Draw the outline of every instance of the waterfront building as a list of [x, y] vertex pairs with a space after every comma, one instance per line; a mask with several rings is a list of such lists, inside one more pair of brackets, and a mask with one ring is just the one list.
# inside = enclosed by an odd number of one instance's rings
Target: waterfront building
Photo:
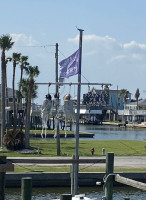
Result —
[[[121, 94], [121, 90], [113, 90], [107, 89], [109, 90], [102, 89], [104, 90], [98, 90], [94, 88], [86, 94], [83, 95], [83, 99], [82, 103], [85, 107], [86, 104], [86, 110], [94, 110], [100, 110], [100, 112], [97, 117], [101, 119], [115, 120], [116, 119], [118, 114], [118, 110], [123, 110], [124, 108], [125, 101], [124, 100], [124, 96], [125, 95]], [[131, 93], [127, 94], [126, 103], [130, 103], [131, 101]]]
[[124, 121], [127, 121], [127, 123], [133, 123], [138, 122], [136, 123], [146, 122], [146, 99], [142, 99], [144, 100], [139, 100], [137, 104], [136, 100], [135, 102], [133, 102], [125, 104], [124, 108], [123, 110], [119, 110], [118, 112], [119, 116], [120, 119]]

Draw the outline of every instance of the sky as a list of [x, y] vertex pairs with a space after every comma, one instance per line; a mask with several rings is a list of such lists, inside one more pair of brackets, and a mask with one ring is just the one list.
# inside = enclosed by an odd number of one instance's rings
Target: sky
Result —
[[[146, 6], [146, 0], [58, 0], [8, 0], [6, 1], [0, 0], [1, 11], [0, 12], [0, 36], [4, 34], [10, 34], [15, 43], [13, 47], [10, 51], [6, 52], [6, 56], [11, 56], [13, 52], [19, 53], [29, 57], [28, 63], [32, 66], [39, 66], [40, 74], [36, 80], [37, 83], [44, 83], [55, 82], [55, 46], [57, 42], [59, 46], [59, 62], [74, 53], [79, 47], [79, 32], [77, 28], [83, 29], [82, 58], [82, 76], [81, 81], [85, 83], [109, 83], [113, 85], [109, 89], [127, 89], [131, 93], [133, 99], [137, 88], [140, 90], [140, 98], [146, 98], [146, 14], [145, 10]], [[38, 97], [34, 102], [40, 105], [48, 92], [53, 96], [55, 93], [55, 86], [39, 85], [38, 90]], [[65, 85], [60, 87], [59, 92], [62, 99], [65, 94], [70, 93], [72, 97], [77, 96], [77, 88], [73, 85], [69, 86]], [[12, 64], [9, 62], [7, 75], [8, 77], [8, 87], [12, 87]], [[77, 75], [64, 80], [67, 82], [77, 83], [78, 80]], [[16, 67], [16, 88], [19, 80], [20, 72], [20, 66]], [[88, 92], [88, 86], [82, 86], [81, 91], [81, 95]], [[90, 86], [90, 89], [94, 88], [101, 89], [101, 86]]]

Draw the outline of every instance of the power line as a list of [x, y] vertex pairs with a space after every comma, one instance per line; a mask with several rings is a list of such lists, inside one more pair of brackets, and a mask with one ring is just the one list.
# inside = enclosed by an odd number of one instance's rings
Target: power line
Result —
[[54, 47], [56, 45], [28, 45], [24, 46], [26, 45], [22, 46], [24, 45], [20, 46], [17, 46], [13, 45], [16, 47], [39, 47], [44, 48], [49, 46], [53, 46]]
[[84, 78], [87, 82], [88, 81], [89, 84], [91, 82], [89, 81], [88, 80], [83, 74], [81, 74]]
[[63, 56], [65, 55], [59, 50], [58, 50], [65, 59], [66, 57], [67, 56]]

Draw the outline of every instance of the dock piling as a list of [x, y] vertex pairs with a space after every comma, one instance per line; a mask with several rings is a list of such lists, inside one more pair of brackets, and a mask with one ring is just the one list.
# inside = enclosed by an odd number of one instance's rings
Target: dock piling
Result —
[[61, 200], [72, 200], [72, 195], [70, 194], [61, 194], [60, 199]]
[[[0, 172], [0, 200], [4, 200], [5, 198], [5, 172]], [[6, 162], [6, 156], [0, 156], [0, 164], [5, 164]]]
[[24, 177], [26, 178], [22, 178], [21, 181], [21, 200], [31, 200], [32, 196], [32, 178], [30, 177]]
[[[71, 192], [72, 196], [75, 196], [74, 187], [74, 171], [75, 171], [74, 167], [74, 163], [73, 162], [70, 168], [71, 184]], [[74, 156], [73, 154], [72, 159], [75, 159], [75, 155]]]
[[107, 153], [106, 156], [106, 177], [104, 177], [108, 179], [107, 180], [105, 184], [105, 194], [106, 200], [112, 200], [113, 192], [113, 176], [109, 176], [109, 177], [107, 176], [114, 173], [114, 153]]

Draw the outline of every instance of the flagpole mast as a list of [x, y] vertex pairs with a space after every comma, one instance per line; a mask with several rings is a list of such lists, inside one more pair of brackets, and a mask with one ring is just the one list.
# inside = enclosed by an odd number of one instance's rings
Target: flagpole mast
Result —
[[[75, 159], [79, 159], [79, 124], [80, 108], [80, 102], [81, 86], [81, 69], [82, 53], [82, 39], [83, 31], [85, 30], [79, 29], [78, 29], [80, 33], [79, 38], [79, 47], [80, 51], [79, 64], [78, 82], [78, 86], [77, 99], [77, 107], [76, 122], [76, 144], [75, 155]], [[75, 196], [78, 192], [78, 163], [76, 163], [75, 166], [74, 182], [74, 190]]]
[[55, 118], [56, 124], [56, 128], [55, 126], [56, 130], [57, 144], [57, 156], [60, 156], [60, 140], [59, 125], [58, 115], [59, 103], [59, 85], [57, 84], [58, 82], [58, 43], [56, 43], [56, 51], [55, 55], [56, 61], [56, 120]]

